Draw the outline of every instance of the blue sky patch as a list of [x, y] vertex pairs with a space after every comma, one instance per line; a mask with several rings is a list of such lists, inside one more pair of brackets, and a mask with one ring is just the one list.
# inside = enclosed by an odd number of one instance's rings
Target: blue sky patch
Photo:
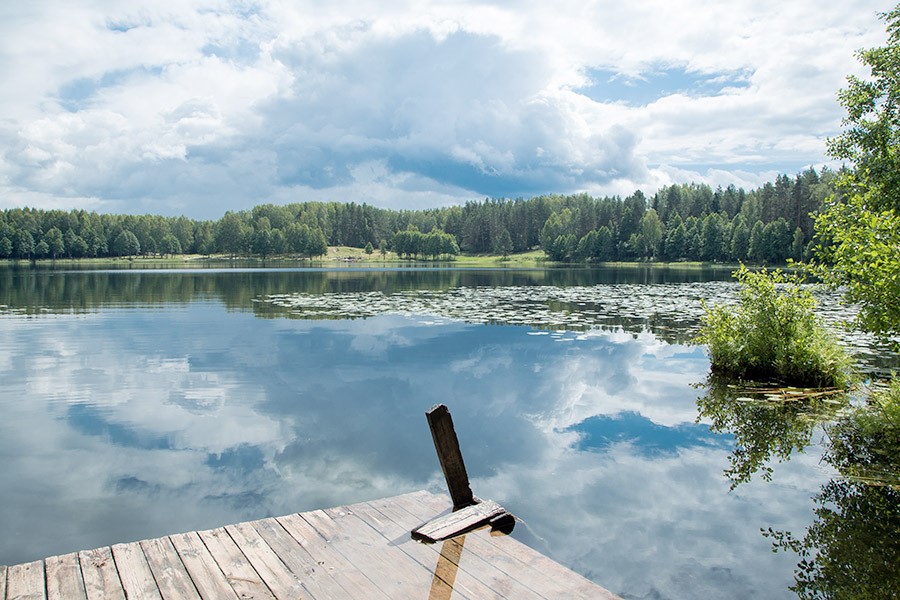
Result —
[[229, 45], [219, 44], [209, 44], [203, 47], [202, 52], [204, 56], [214, 56], [238, 64], [252, 64], [259, 56], [260, 52], [260, 48], [259, 44], [247, 39], [243, 39], [234, 44]]
[[76, 404], [69, 407], [66, 420], [72, 429], [85, 435], [107, 438], [112, 445], [123, 448], [133, 448], [147, 450], [160, 450], [171, 449], [172, 445], [168, 435], [162, 435], [139, 429], [138, 427], [109, 421], [99, 408], [83, 404]]
[[674, 453], [680, 449], [701, 446], [721, 446], [731, 442], [733, 436], [726, 434], [713, 434], [706, 424], [685, 423], [672, 427], [659, 425], [636, 412], [630, 411], [611, 416], [603, 415], [592, 417], [565, 430], [579, 432], [582, 436], [575, 449], [590, 451], [604, 450], [616, 443], [629, 442], [643, 455], [652, 455]]
[[559, 176], [539, 168], [512, 174], [487, 172], [473, 165], [444, 158], [432, 160], [424, 159], [411, 159], [405, 156], [393, 155], [387, 161], [390, 168], [396, 171], [416, 173], [443, 184], [455, 186], [473, 191], [480, 195], [492, 197], [528, 197], [539, 194], [548, 193], [561, 188], [563, 184], [559, 181]]
[[632, 106], [644, 106], [669, 95], [682, 94], [692, 97], [720, 95], [727, 88], [745, 88], [749, 86], [748, 75], [741, 73], [706, 74], [688, 71], [681, 68], [666, 68], [646, 73], [638, 78], [628, 77], [614, 71], [603, 69], [587, 69], [587, 75], [592, 83], [576, 90], [593, 100], [601, 102], [623, 102]]
[[135, 74], [156, 75], [161, 74], [162, 69], [158, 67], [152, 68], [142, 68], [110, 71], [97, 78], [85, 77], [68, 81], [58, 89], [57, 98], [61, 106], [72, 113], [88, 107], [91, 100], [99, 90], [124, 83]]
[[129, 31], [138, 27], [138, 25], [124, 21], [107, 21], [106, 28], [111, 31], [119, 32], [123, 33]]

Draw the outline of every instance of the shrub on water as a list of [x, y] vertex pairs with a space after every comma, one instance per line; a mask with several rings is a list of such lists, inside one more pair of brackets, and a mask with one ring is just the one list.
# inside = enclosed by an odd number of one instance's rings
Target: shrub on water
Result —
[[743, 266], [733, 274], [741, 285], [738, 306], [706, 306], [697, 342], [707, 344], [713, 372], [751, 379], [774, 380], [791, 385], [826, 387], [842, 387], [848, 385], [851, 361], [846, 351], [815, 315], [816, 302], [809, 290], [801, 287], [799, 280], [780, 271], [769, 272], [765, 270], [752, 272]]

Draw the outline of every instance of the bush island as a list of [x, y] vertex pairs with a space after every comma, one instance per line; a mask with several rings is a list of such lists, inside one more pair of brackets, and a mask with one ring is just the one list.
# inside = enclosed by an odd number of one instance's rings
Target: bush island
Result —
[[777, 271], [762, 270], [754, 273], [743, 266], [733, 274], [741, 285], [738, 306], [706, 306], [697, 342], [707, 344], [713, 372], [749, 379], [774, 380], [790, 385], [825, 387], [843, 387], [848, 385], [851, 362], [849, 355], [814, 313], [816, 302], [809, 290], [801, 287], [799, 278]]

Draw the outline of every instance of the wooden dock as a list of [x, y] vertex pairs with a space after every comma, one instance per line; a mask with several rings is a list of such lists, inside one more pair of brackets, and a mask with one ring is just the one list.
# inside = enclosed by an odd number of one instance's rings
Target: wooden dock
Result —
[[411, 539], [411, 531], [451, 509], [450, 497], [419, 491], [391, 498], [231, 525], [206, 531], [191, 532], [64, 555], [0, 569], [0, 599], [122, 599], [382, 599], [474, 599], [493, 598], [540, 599], [617, 598], [613, 594], [514, 539], [485, 527], [431, 545]]

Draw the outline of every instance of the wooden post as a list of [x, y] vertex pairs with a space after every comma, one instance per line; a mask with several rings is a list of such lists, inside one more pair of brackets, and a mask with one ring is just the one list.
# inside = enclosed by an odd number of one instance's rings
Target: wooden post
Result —
[[427, 419], [444, 476], [447, 483], [453, 504], [454, 511], [476, 503], [472, 493], [450, 412], [446, 405], [439, 404], [432, 407], [426, 414]]

